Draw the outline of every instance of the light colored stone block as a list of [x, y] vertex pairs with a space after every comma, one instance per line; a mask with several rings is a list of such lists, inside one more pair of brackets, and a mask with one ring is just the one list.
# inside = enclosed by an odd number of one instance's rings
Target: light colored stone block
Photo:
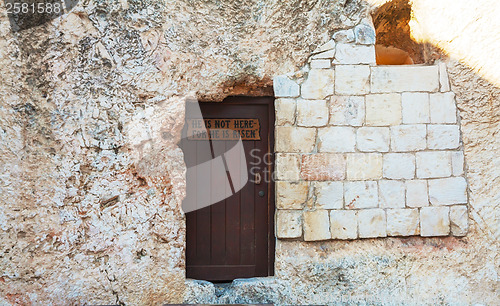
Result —
[[339, 95], [363, 95], [369, 93], [369, 81], [370, 69], [368, 65], [337, 65], [335, 68], [335, 93]]
[[375, 49], [373, 45], [357, 45], [346, 43], [337, 43], [335, 57], [333, 61], [334, 64], [376, 64]]
[[336, 42], [341, 43], [347, 43], [354, 42], [355, 40], [355, 35], [353, 30], [351, 29], [347, 29], [349, 30], [341, 30], [334, 33], [333, 38]]
[[343, 209], [343, 182], [314, 182], [315, 189], [316, 201], [316, 207], [323, 209]]
[[428, 181], [429, 187], [429, 200], [432, 205], [442, 205], [463, 204], [467, 203], [467, 184], [465, 178], [461, 177], [452, 177], [448, 178], [430, 180]]
[[[319, 53], [312, 56], [312, 58], [313, 60], [318, 59], [326, 59], [330, 60], [330, 59], [334, 58], [335, 54], [335, 50], [333, 49], [334, 50], [330, 50]], [[315, 68], [313, 67], [311, 66], [311, 68]]]
[[400, 124], [402, 120], [401, 107], [401, 98], [400, 94], [375, 94], [373, 95], [367, 95], [365, 105], [366, 103], [366, 124], [373, 126], [381, 126], [396, 125]]
[[324, 44], [315, 49], [312, 53], [313, 54], [317, 54], [322, 53], [326, 51], [335, 50], [335, 46], [336, 44], [335, 40], [332, 39], [330, 40]]
[[325, 100], [307, 100], [299, 99], [297, 102], [297, 124], [300, 126], [325, 126], [328, 122], [328, 117], [329, 111]]
[[421, 236], [427, 237], [432, 236], [445, 236], [449, 235], [450, 231], [449, 207], [445, 206], [439, 207], [424, 207], [420, 209], [420, 228]]
[[379, 186], [379, 208], [405, 208], [405, 185], [403, 182], [394, 180], [381, 180], [378, 182]]
[[308, 153], [312, 151], [315, 145], [316, 139], [316, 128], [309, 128], [289, 126], [281, 126], [276, 128], [276, 152], [286, 152], [291, 153], [300, 152], [304, 152]]
[[417, 178], [434, 178], [447, 177], [451, 176], [451, 153], [447, 151], [438, 151], [434, 152], [416, 152], [416, 172]]
[[379, 179], [382, 177], [382, 154], [378, 153], [354, 153], [350, 154], [347, 154], [347, 180], [356, 180]]
[[367, 209], [358, 211], [359, 238], [368, 238], [385, 237], [387, 236], [386, 219], [386, 215], [384, 210], [380, 209]]
[[363, 96], [332, 96], [330, 102], [330, 125], [342, 125], [359, 126], [363, 125], [365, 117], [365, 100]]
[[391, 127], [391, 149], [396, 152], [403, 152], [424, 150], [426, 147], [426, 126], [422, 124], [418, 125], [402, 125]]
[[444, 93], [438, 93], [430, 94], [430, 115], [431, 123], [457, 123], [457, 111], [455, 101], [455, 97], [454, 93], [450, 92]]
[[429, 206], [428, 191], [427, 180], [410, 180], [405, 182], [406, 186], [406, 205], [409, 207], [422, 207]]
[[345, 158], [342, 154], [322, 153], [317, 153], [319, 154], [303, 155], [300, 175], [302, 179], [310, 181], [340, 180], [345, 180], [345, 173], [346, 163]]
[[389, 149], [390, 131], [388, 127], [362, 127], [357, 130], [356, 140], [357, 142], [357, 147], [359, 151], [366, 152], [387, 152]]
[[278, 180], [291, 181], [298, 181], [299, 179], [300, 167], [300, 163], [299, 154], [283, 153], [276, 153], [276, 172], [277, 172], [276, 176]]
[[307, 200], [308, 192], [308, 182], [294, 182], [276, 181], [276, 203], [278, 209], [303, 209], [304, 205]]
[[358, 228], [357, 219], [357, 212], [349, 210], [331, 210], [330, 213], [330, 227], [333, 240], [334, 239], [340, 239], [344, 240], [349, 239], [357, 239], [357, 226]]
[[326, 240], [331, 238], [330, 228], [329, 215], [327, 210], [319, 210], [315, 211], [308, 211], [304, 212], [304, 241], [313, 241]]
[[439, 88], [439, 79], [438, 65], [428, 66], [404, 65], [392, 65], [390, 66], [375, 66], [371, 67], [371, 92], [376, 93], [401, 92], [425, 91], [430, 92], [436, 92]]
[[460, 135], [459, 129], [458, 125], [428, 125], [427, 129], [428, 137], [428, 149], [454, 149], [458, 148]]
[[387, 236], [406, 236], [419, 235], [419, 214], [418, 209], [390, 209], [386, 211], [387, 215]]
[[468, 215], [467, 206], [463, 205], [455, 205], [450, 207], [450, 217], [451, 231], [452, 235], [457, 236], [465, 236], [468, 231]]
[[286, 76], [276, 76], [273, 80], [273, 86], [275, 97], [296, 97], [300, 96], [300, 87], [296, 82], [291, 80]]
[[371, 17], [367, 17], [369, 18], [364, 18], [354, 29], [356, 43], [360, 44], [369, 45], [374, 45], [376, 40], [375, 30]]
[[308, 73], [307, 78], [301, 86], [301, 91], [303, 99], [323, 99], [330, 95], [334, 94], [334, 69], [311, 69]]
[[276, 116], [276, 125], [279, 126], [288, 124], [291, 125], [295, 124], [296, 106], [296, 99], [281, 98], [275, 100]]
[[338, 153], [345, 152], [354, 152], [356, 143], [356, 137], [354, 128], [348, 127], [327, 127], [318, 129], [318, 152], [334, 152]]
[[415, 156], [410, 153], [389, 153], [384, 155], [383, 160], [383, 177], [390, 179], [411, 179], [415, 177]]
[[310, 64], [311, 68], [314, 69], [326, 69], [331, 68], [331, 61], [328, 59], [313, 59]]
[[445, 92], [450, 91], [450, 86], [446, 64], [443, 62], [439, 62], [439, 72], [440, 90], [441, 92]]
[[278, 210], [276, 214], [276, 234], [278, 238], [298, 238], [302, 236], [302, 211], [288, 210]]
[[378, 207], [378, 190], [376, 181], [358, 181], [354, 182], [344, 182], [344, 191], [345, 207], [348, 209], [352, 209], [373, 208]]
[[429, 105], [429, 93], [411, 92], [402, 93], [402, 122], [405, 124], [428, 123], [430, 122]]
[[455, 176], [460, 176], [464, 174], [464, 153], [461, 151], [457, 152], [453, 152], [451, 153], [452, 161], [452, 174]]

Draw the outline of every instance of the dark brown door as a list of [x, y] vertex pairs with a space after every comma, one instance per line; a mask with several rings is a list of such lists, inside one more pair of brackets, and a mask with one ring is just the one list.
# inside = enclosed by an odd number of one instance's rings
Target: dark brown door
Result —
[[[249, 130], [242, 141], [247, 164], [248, 182], [241, 190], [235, 192], [229, 197], [215, 204], [186, 214], [186, 277], [214, 281], [228, 281], [233, 279], [272, 275], [274, 260], [274, 187], [271, 177], [274, 159], [273, 150], [274, 114], [273, 97], [229, 97], [221, 103], [199, 103], [204, 119], [249, 119], [260, 124], [258, 134]], [[193, 159], [203, 163], [205, 158], [196, 156], [197, 140], [184, 140], [190, 143], [183, 147], [187, 164], [193, 164]], [[235, 141], [219, 139], [217, 145], [220, 149], [221, 141], [225, 144], [225, 149], [229, 150], [235, 146]], [[217, 188], [225, 188], [215, 181], [211, 181], [210, 190], [215, 193]], [[200, 184], [198, 182], [188, 179], [187, 184]], [[225, 152], [215, 152], [211, 151], [216, 156]]]

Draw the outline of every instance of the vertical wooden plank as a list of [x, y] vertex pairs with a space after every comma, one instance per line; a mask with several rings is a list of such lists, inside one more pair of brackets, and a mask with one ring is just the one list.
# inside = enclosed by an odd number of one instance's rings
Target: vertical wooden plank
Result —
[[[202, 264], [209, 263], [211, 259], [211, 210], [210, 206], [197, 210], [196, 240], [197, 254], [198, 264]], [[209, 178], [207, 178], [200, 182], [199, 180], [197, 183], [197, 197], [210, 196], [210, 190], [209, 192], [211, 186]], [[198, 144], [197, 149], [197, 164], [201, 163], [205, 161], [206, 157], [201, 155], [199, 149], [202, 145]], [[200, 180], [200, 177], [197, 178]]]
[[[197, 262], [197, 257], [196, 228], [196, 211], [194, 211], [186, 214], [186, 265], [190, 265]], [[196, 163], [196, 142], [187, 140], [186, 138], [182, 138], [182, 147], [184, 150], [184, 157], [187, 168], [193, 165]], [[186, 183], [190, 185], [186, 190], [196, 198], [196, 192], [191, 192], [196, 189], [196, 180], [191, 179]]]
[[[211, 210], [211, 259], [210, 263], [214, 265], [222, 265], [225, 263], [226, 251], [225, 230], [226, 216], [225, 210], [226, 202], [230, 199], [225, 199], [210, 206]], [[220, 188], [224, 188], [226, 193], [229, 187], [226, 183], [227, 179], [227, 174], [224, 169], [216, 169], [212, 168], [211, 177], [210, 179], [212, 184], [211, 192], [215, 194], [221, 194]], [[222, 145], [225, 149], [225, 142], [221, 142], [217, 145]], [[216, 159], [220, 153], [214, 150]], [[213, 167], [217, 166], [215, 163]]]
[[[255, 217], [254, 213], [255, 205], [255, 185], [253, 182], [249, 181], [247, 185], [241, 190], [241, 197], [240, 208], [241, 212], [240, 221], [241, 225], [240, 250], [240, 264], [255, 264]], [[248, 163], [251, 161], [250, 151], [255, 148], [255, 141], [245, 141], [244, 144], [245, 153], [247, 160], [247, 164], [249, 169], [253, 166]], [[250, 175], [248, 180], [252, 180], [252, 176]]]
[[[262, 132], [261, 135], [261, 141], [256, 141], [256, 148], [262, 153], [261, 157], [262, 161], [260, 165], [260, 171], [262, 178], [262, 183], [256, 186], [255, 211], [255, 234], [256, 252], [255, 256], [256, 260], [256, 275], [261, 276], [267, 275], [268, 265], [268, 206], [270, 199], [269, 186], [271, 181], [265, 180], [264, 170], [269, 167], [266, 163], [265, 156], [269, 149], [269, 135], [268, 108], [264, 105], [258, 105], [258, 118], [260, 119]], [[259, 192], [263, 192], [264, 196], [258, 196]]]

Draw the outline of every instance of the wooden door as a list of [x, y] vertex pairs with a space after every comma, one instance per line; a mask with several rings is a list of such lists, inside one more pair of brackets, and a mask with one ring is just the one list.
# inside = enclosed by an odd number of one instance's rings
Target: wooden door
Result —
[[[274, 156], [273, 152], [274, 134], [274, 99], [270, 97], [230, 97], [220, 103], [199, 103], [204, 119], [252, 119], [259, 122], [258, 141], [254, 135], [247, 135], [242, 141], [247, 165], [248, 181], [244, 187], [227, 198], [215, 204], [186, 214], [186, 277], [214, 281], [229, 281], [233, 279], [272, 275], [274, 262], [274, 186], [270, 175], [273, 170]], [[197, 140], [188, 140], [189, 144], [183, 148], [187, 165], [206, 161], [196, 155]], [[211, 180], [210, 190], [215, 193], [219, 187], [224, 189], [224, 185], [218, 184], [216, 180]], [[219, 140], [225, 144], [226, 151], [235, 146], [235, 141]], [[189, 181], [189, 177], [186, 184], [198, 184], [201, 182]], [[215, 152], [211, 151], [216, 156], [225, 152]]]

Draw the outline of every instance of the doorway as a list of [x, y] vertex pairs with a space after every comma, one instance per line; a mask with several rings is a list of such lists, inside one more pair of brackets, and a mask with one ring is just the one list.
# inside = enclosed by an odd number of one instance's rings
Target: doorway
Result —
[[[186, 277], [217, 282], [231, 281], [237, 278], [243, 278], [269, 276], [274, 274], [274, 254], [275, 246], [274, 223], [275, 199], [272, 175], [274, 168], [274, 97], [227, 97], [222, 103], [208, 102], [199, 102], [212, 152], [213, 158], [235, 148], [237, 141], [217, 134], [214, 128], [223, 126], [237, 132], [241, 138], [248, 176], [248, 180], [239, 191], [233, 189], [237, 184], [234, 180], [239, 178], [227, 172], [230, 185], [229, 196], [209, 206], [186, 213]], [[198, 155], [200, 142], [195, 139], [184, 138], [183, 149], [187, 165], [203, 162]], [[229, 188], [211, 178], [187, 177], [187, 184], [201, 184], [195, 180], [211, 181], [207, 193], [220, 193], [221, 188]], [[214, 150], [215, 147], [224, 148], [221, 150]]]

